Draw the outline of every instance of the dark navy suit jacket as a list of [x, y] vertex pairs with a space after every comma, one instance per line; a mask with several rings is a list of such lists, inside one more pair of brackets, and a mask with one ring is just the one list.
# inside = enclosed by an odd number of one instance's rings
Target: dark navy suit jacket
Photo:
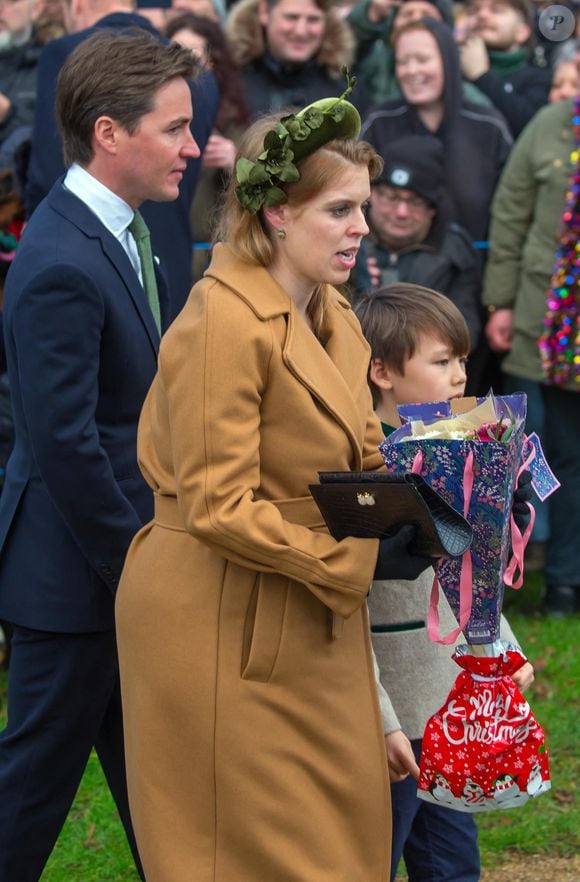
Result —
[[[136, 437], [139, 412], [155, 373], [159, 337], [146, 297], [124, 248], [79, 198], [64, 189], [59, 180], [28, 224], [6, 282], [4, 305], [4, 333], [16, 435], [0, 503], [0, 617], [26, 627], [59, 632], [101, 631], [113, 626], [114, 594], [128, 547], [135, 533], [153, 516], [152, 495], [137, 466]], [[162, 277], [157, 274], [163, 325], [168, 326], [170, 304]]]
[[[138, 26], [160, 37], [145, 17], [131, 13], [114, 13], [105, 17], [90, 28], [49, 42], [42, 51], [38, 66], [36, 107], [25, 201], [29, 217], [65, 170], [61, 142], [54, 111], [58, 75], [66, 59], [79, 44], [98, 29], [110, 28], [116, 31]], [[167, 203], [147, 202], [140, 209], [150, 229], [153, 251], [159, 259], [169, 285], [172, 318], [180, 311], [189, 293], [192, 282], [192, 240], [190, 224], [190, 210], [201, 165], [200, 160], [190, 160], [180, 186], [180, 195], [176, 201]], [[192, 133], [202, 152], [213, 128], [218, 107], [219, 95], [215, 78], [209, 73], [205, 73], [192, 83], [193, 121], [191, 127]]]

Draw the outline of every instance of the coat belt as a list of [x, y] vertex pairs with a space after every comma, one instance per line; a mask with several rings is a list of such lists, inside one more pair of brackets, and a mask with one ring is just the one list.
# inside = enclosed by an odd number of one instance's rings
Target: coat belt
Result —
[[[315, 530], [324, 529], [324, 521], [317, 506], [312, 497], [303, 497], [287, 500], [269, 500], [276, 507], [284, 519], [291, 523], [307, 527]], [[174, 496], [156, 494], [154, 496], [155, 508], [154, 519], [156, 523], [174, 530], [186, 531], [176, 497]]]
[[[324, 521], [312, 497], [303, 497], [286, 500], [272, 501], [284, 519], [291, 523], [301, 525], [316, 530], [325, 529]], [[155, 511], [154, 516], [155, 522], [161, 526], [186, 533], [176, 496], [154, 494]], [[330, 630], [332, 639], [336, 639], [341, 636], [344, 624], [343, 619], [329, 610]]]

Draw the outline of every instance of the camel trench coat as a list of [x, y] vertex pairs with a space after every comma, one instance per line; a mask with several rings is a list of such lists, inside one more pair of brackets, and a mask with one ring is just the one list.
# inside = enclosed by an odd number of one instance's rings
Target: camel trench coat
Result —
[[322, 345], [307, 327], [291, 300], [264, 268], [239, 262], [228, 245], [219, 245], [205, 277], [193, 289], [186, 306], [162, 340], [157, 376], [144, 406], [139, 429], [139, 461], [156, 497], [156, 518], [137, 535], [129, 552], [116, 603], [131, 812], [148, 882], [383, 882], [389, 875], [390, 803], [384, 744], [371, 658], [366, 598], [376, 562], [377, 540], [348, 539], [338, 543], [329, 536], [308, 490], [319, 470], [378, 469], [383, 464], [377, 448], [381, 438], [366, 381], [369, 351], [347, 301], [329, 287]]

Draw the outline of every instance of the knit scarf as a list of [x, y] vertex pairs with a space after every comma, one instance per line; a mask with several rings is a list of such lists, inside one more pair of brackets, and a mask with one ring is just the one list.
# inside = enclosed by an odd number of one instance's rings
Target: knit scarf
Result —
[[529, 51], [525, 48], [521, 48], [511, 51], [487, 50], [491, 69], [501, 76], [507, 76], [525, 67], [529, 61]]

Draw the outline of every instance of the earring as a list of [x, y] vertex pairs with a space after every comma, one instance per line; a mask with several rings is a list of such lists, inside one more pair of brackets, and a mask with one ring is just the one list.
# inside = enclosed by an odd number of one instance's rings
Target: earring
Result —
[[286, 234], [285, 230], [281, 228], [276, 230], [276, 234], [280, 239], [284, 239], [286, 238]]

